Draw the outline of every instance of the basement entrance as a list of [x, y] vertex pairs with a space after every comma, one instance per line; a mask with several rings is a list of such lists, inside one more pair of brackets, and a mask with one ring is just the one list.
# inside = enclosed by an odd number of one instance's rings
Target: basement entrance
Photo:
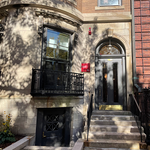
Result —
[[62, 146], [69, 146], [70, 140], [70, 131], [71, 113], [71, 108], [52, 108], [48, 109], [38, 109], [37, 123], [36, 136], [36, 145], [39, 146], [53, 146], [57, 147]]
[[97, 47], [96, 52], [95, 74], [96, 76], [95, 80], [96, 90], [96, 100], [95, 98], [96, 104], [96, 109], [107, 110], [123, 110], [125, 106], [124, 102], [125, 102], [125, 56], [123, 48], [118, 42], [117, 40], [111, 38], [106, 40], [99, 46]]

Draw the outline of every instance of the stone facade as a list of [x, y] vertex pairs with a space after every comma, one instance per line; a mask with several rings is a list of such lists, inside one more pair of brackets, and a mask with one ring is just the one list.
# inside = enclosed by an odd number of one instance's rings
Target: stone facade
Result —
[[[5, 30], [3, 40], [0, 45], [1, 56], [0, 59], [0, 67], [1, 71], [0, 84], [1, 88], [0, 93], [0, 114], [3, 114], [4, 110], [12, 115], [12, 128], [14, 133], [19, 134], [35, 134], [36, 132], [37, 108], [47, 108], [70, 107], [72, 108], [71, 136], [71, 140], [75, 141], [81, 136], [86, 118], [87, 108], [89, 100], [89, 91], [95, 95], [95, 51], [101, 40], [108, 38], [104, 33], [109, 29], [113, 29], [112, 37], [117, 39], [124, 44], [126, 56], [126, 62], [125, 66], [126, 70], [126, 90], [127, 88], [126, 96], [128, 101], [128, 96], [132, 91], [132, 52], [131, 21], [132, 19], [130, 9], [130, 0], [122, 0], [123, 5], [115, 7], [103, 7], [102, 11], [100, 7], [97, 7], [97, 1], [86, 0], [79, 0], [76, 2], [72, 0], [60, 1], [57, 2], [52, 0], [36, 0], [36, 4], [34, 0], [27, 1], [25, 0], [4, 0], [6, 1], [0, 0], [0, 12], [1, 22], [5, 22]], [[72, 55], [71, 66], [71, 72], [81, 73], [81, 63], [90, 63], [90, 72], [84, 73], [84, 96], [62, 96], [32, 97], [30, 94], [31, 90], [32, 68], [36, 69], [40, 69], [41, 61], [42, 37], [38, 32], [39, 27], [44, 25], [51, 28], [55, 26], [73, 31], [71, 38], [72, 49], [71, 51]], [[91, 28], [92, 34], [88, 35], [89, 28]], [[6, 11], [8, 15], [4, 15]], [[75, 36], [77, 37], [75, 41]]]

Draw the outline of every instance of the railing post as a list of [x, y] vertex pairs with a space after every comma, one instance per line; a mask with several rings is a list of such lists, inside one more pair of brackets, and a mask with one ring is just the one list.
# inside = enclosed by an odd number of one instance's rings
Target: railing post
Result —
[[145, 109], [144, 107], [145, 111], [145, 118], [146, 130], [145, 128], [146, 132], [146, 136], [147, 135], [146, 139], [146, 143], [150, 144], [150, 138], [149, 127], [148, 122], [149, 124], [149, 120], [148, 107], [148, 101], [149, 91], [150, 93], [149, 89], [145, 89], [147, 88], [143, 89], [144, 95], [144, 105]]
[[89, 91], [90, 99], [87, 113], [87, 142], [88, 140], [89, 131], [90, 125], [91, 117], [93, 109], [93, 94], [91, 94], [91, 96]]

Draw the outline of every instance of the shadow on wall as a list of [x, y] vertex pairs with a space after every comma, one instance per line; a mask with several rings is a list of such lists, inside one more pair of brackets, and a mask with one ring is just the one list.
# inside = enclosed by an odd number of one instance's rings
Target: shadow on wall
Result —
[[[93, 44], [94, 42], [98, 37], [98, 32], [97, 34], [98, 28], [98, 27], [95, 23], [94, 26], [92, 28], [92, 34], [90, 35], [88, 35], [88, 29], [87, 32], [83, 32], [81, 28], [78, 28], [78, 30], [75, 37], [73, 44], [72, 56], [72, 60], [73, 60], [71, 64], [72, 69], [75, 70], [80, 73], [81, 71], [81, 65], [82, 63], [86, 63], [95, 64], [95, 59], [94, 55], [92, 56], [95, 52], [95, 45]], [[94, 69], [94, 73], [96, 69], [91, 67], [90, 69], [90, 73], [84, 73], [84, 96], [85, 104], [88, 104], [89, 98], [89, 92], [93, 92], [93, 90], [95, 87], [91, 80], [91, 78], [94, 78], [95, 80], [95, 74], [91, 74]]]
[[[21, 8], [17, 9], [12, 9], [10, 15], [7, 19], [5, 30], [5, 35], [3, 43], [1, 43], [0, 48], [1, 53], [0, 56], [0, 69], [2, 73], [0, 80], [0, 88], [2, 89], [0, 93], [1, 97], [4, 96], [8, 98], [13, 98], [8, 102], [11, 104], [6, 106], [8, 111], [13, 117], [13, 121], [12, 123], [14, 130], [16, 133], [35, 133], [36, 115], [36, 111], [34, 107], [30, 98], [31, 81], [32, 75], [32, 68], [37, 68], [40, 66], [41, 56], [41, 49], [40, 40], [38, 39], [37, 26], [35, 21], [36, 17], [34, 14], [34, 9], [30, 8]], [[83, 121], [78, 123], [77, 130], [76, 129], [74, 140], [81, 136], [81, 132], [83, 126], [81, 125]], [[82, 117], [81, 112], [78, 110], [79, 118]], [[2, 105], [3, 100], [0, 102]], [[18, 95], [18, 100], [17, 98]]]
[[[36, 32], [36, 26], [34, 21], [35, 17], [33, 12], [32, 9], [28, 9], [26, 12], [26, 8], [22, 8], [18, 11], [20, 12], [14, 12], [17, 10], [11, 10], [10, 16], [7, 20], [7, 22], [5, 32], [5, 36], [3, 42], [0, 46], [1, 51], [0, 60], [1, 58], [1, 63], [0, 68], [2, 72], [0, 83], [0, 88], [4, 90], [1, 91], [1, 95], [4, 95], [10, 97], [14, 95], [20, 95], [24, 96], [29, 94], [30, 93], [31, 83], [31, 74], [32, 68], [35, 68], [38, 64], [37, 62], [40, 55], [39, 46], [40, 48], [39, 42], [37, 39], [38, 36]], [[17, 16], [16, 13], [20, 13]]]
[[137, 72], [137, 76], [136, 80], [135, 78], [136, 82], [141, 90], [145, 88], [149, 88], [150, 86], [150, 77], [149, 79], [150, 75], [149, 67], [145, 67], [144, 69], [145, 69], [144, 73], [140, 73], [142, 72], [141, 69], [142, 71], [142, 66], [139, 70], [138, 68], [136, 74]]

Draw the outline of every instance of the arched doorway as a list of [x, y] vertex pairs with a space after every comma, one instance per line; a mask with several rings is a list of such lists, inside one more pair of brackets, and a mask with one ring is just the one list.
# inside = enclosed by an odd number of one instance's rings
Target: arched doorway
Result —
[[117, 105], [124, 109], [126, 108], [126, 101], [125, 95], [126, 97], [125, 75], [125, 51], [124, 47], [120, 41], [116, 39], [110, 38], [107, 39], [102, 41], [96, 49], [95, 74], [95, 99], [96, 97], [95, 102], [96, 109], [99, 109], [100, 106], [109, 105]]

